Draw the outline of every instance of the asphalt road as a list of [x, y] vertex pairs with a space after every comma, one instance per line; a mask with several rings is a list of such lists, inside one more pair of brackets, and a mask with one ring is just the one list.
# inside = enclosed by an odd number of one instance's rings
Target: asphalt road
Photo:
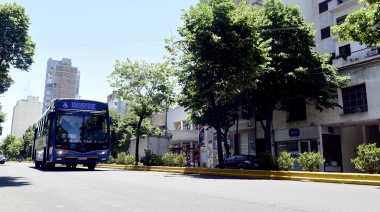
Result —
[[73, 171], [61, 166], [52, 171], [36, 169], [29, 163], [7, 163], [0, 166], [0, 211], [8, 212], [61, 211], [110, 211], [114, 212], [121, 211], [194, 211], [274, 211], [329, 211], [353, 211], [357, 212], [372, 211], [380, 211], [380, 187], [374, 186], [351, 185], [292, 181], [264, 180], [259, 180], [193, 175], [185, 175], [170, 173], [115, 170], [107, 169], [95, 169], [95, 171], [89, 171], [85, 168], [79, 167]]

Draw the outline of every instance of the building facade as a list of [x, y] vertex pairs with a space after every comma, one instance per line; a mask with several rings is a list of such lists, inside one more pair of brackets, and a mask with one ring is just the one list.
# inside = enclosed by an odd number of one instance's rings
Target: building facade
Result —
[[118, 98], [117, 98], [115, 93], [113, 93], [107, 96], [107, 101], [109, 109], [111, 110], [111, 109], [120, 114], [123, 115], [127, 113], [128, 113], [129, 109], [128, 104], [124, 101]]
[[[285, 0], [284, 3], [295, 3], [300, 6], [307, 22], [313, 23], [316, 31], [315, 38], [317, 45], [314, 50], [321, 54], [327, 53], [332, 55], [332, 64], [338, 67], [338, 75], [349, 76], [350, 80], [346, 86], [338, 90], [339, 97], [335, 100], [344, 108], [329, 109], [319, 113], [313, 106], [305, 105], [302, 111], [298, 110], [297, 113], [304, 113], [295, 120], [289, 120], [291, 111], [275, 111], [273, 119], [272, 153], [276, 155], [282, 151], [286, 151], [296, 156], [305, 151], [320, 152], [327, 161], [319, 167], [321, 171], [342, 172], [358, 172], [350, 161], [357, 156], [357, 146], [364, 143], [375, 143], [380, 144], [380, 102], [378, 92], [380, 88], [380, 56], [379, 48], [362, 45], [356, 42], [352, 43], [348, 41], [339, 42], [337, 36], [333, 36], [330, 30], [331, 26], [343, 23], [348, 14], [364, 6], [359, 4], [357, 0], [325, 0], [295, 1]], [[255, 131], [255, 144], [258, 149], [263, 145], [264, 133], [257, 121]], [[240, 141], [250, 144], [249, 138]], [[299, 170], [297, 163], [295, 169]]]
[[64, 58], [60, 61], [54, 60], [49, 58], [47, 65], [46, 74], [44, 95], [43, 106], [43, 112], [49, 107], [52, 100], [56, 98], [78, 98], [79, 96], [80, 73], [77, 67], [73, 67], [71, 60], [72, 59]]
[[14, 106], [12, 119], [11, 134], [13, 134], [19, 137], [21, 137], [29, 127], [33, 125], [38, 119], [42, 114], [42, 109], [43, 105], [42, 102], [39, 102], [39, 97], [29, 96], [26, 98], [28, 99], [24, 99], [17, 101], [16, 105]]

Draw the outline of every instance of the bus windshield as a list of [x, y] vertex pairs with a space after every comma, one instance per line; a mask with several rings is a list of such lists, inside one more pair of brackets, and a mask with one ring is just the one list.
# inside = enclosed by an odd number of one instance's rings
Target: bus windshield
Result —
[[56, 143], [75, 143], [98, 144], [103, 144], [107, 143], [107, 118], [106, 114], [95, 114], [87, 112], [77, 112], [73, 113], [61, 112], [58, 116], [57, 122], [56, 135]]

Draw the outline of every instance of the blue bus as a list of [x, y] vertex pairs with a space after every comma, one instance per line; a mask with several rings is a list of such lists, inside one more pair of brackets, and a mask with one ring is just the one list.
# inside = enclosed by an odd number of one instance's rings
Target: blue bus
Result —
[[87, 166], [89, 170], [94, 170], [97, 163], [106, 163], [110, 155], [110, 124], [111, 120], [109, 114], [108, 104], [96, 101], [76, 99], [54, 99], [51, 103], [50, 107], [46, 110], [36, 123], [34, 139], [32, 150], [32, 159], [34, 160], [36, 168], [53, 168], [57, 164], [64, 164], [70, 168], [75, 168], [79, 164], [83, 164], [83, 166]]

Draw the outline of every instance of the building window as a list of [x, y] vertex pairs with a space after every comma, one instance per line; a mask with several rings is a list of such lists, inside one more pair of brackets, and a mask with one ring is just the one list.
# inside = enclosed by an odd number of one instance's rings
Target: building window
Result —
[[338, 1], [338, 5], [346, 2], [350, 0], [338, 0], [337, 3]]
[[366, 89], [365, 84], [361, 84], [361, 85], [354, 86], [342, 89], [343, 108], [344, 114], [356, 113], [361, 112], [368, 111], [367, 99], [366, 94]]
[[321, 38], [322, 40], [326, 38], [330, 37], [330, 26], [322, 29], [321, 30]]
[[345, 16], [338, 17], [336, 20], [336, 24], [339, 25], [343, 24], [344, 23], [347, 16], [348, 15], [343, 15]]
[[330, 56], [329, 64], [332, 65], [333, 64], [333, 60], [337, 58], [336, 57], [335, 53], [331, 53], [331, 58]]
[[181, 122], [175, 122], [174, 124], [175, 130], [181, 130]]
[[299, 98], [291, 100], [288, 106], [287, 113], [287, 120], [288, 122], [297, 121], [306, 120], [306, 104], [305, 99], [301, 98]]
[[350, 44], [349, 44], [339, 47], [339, 55], [342, 56], [350, 56], [351, 54]]
[[330, 0], [325, 0], [327, 1], [324, 1], [320, 3], [319, 4], [319, 13], [322, 13], [328, 10], [328, 1]]

